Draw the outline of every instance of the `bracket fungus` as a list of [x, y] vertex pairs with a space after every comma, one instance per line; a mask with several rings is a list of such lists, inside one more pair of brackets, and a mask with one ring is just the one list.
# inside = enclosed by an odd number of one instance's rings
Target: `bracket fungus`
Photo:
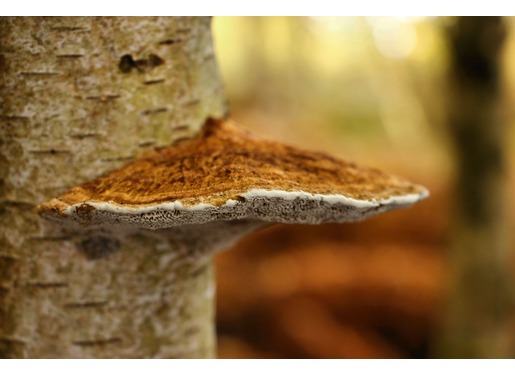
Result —
[[136, 160], [107, 175], [73, 188], [61, 196], [40, 205], [37, 210], [43, 217], [64, 223], [74, 222], [86, 227], [110, 227], [148, 229], [172, 234], [189, 245], [192, 252], [206, 254], [226, 246], [257, 227], [271, 223], [293, 223], [316, 224], [327, 222], [341, 222], [358, 221], [389, 210], [410, 205], [426, 197], [428, 193], [425, 188], [375, 169], [340, 160], [323, 153], [307, 151], [256, 136], [240, 129], [230, 120], [208, 119], [202, 131], [197, 137], [154, 152]]

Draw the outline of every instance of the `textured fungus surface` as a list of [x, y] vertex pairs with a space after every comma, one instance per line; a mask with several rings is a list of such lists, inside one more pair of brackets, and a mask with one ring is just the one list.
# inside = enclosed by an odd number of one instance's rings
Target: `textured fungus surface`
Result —
[[154, 152], [129, 164], [105, 176], [72, 189], [60, 197], [39, 206], [40, 213], [52, 219], [77, 221], [84, 225], [125, 224], [157, 229], [186, 224], [196, 224], [222, 220], [255, 219], [272, 222], [297, 223], [339, 222], [359, 220], [384, 211], [413, 203], [427, 196], [427, 191], [422, 187], [375, 169], [336, 159], [323, 153], [306, 151], [255, 136], [237, 128], [231, 121], [209, 119], [198, 137]]

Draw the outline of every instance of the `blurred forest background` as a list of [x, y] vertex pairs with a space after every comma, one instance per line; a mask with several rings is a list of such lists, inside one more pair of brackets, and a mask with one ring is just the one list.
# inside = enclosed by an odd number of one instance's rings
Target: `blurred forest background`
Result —
[[214, 17], [213, 24], [215, 44], [232, 116], [244, 127], [262, 135], [305, 148], [324, 151], [340, 157], [382, 169], [429, 187], [430, 198], [408, 209], [389, 213], [362, 223], [314, 226], [276, 225], [249, 236], [232, 249], [217, 255], [218, 306], [216, 311], [220, 358], [336, 358], [515, 357], [515, 316], [512, 305], [511, 274], [515, 266], [514, 246], [509, 234], [515, 230], [514, 188], [515, 130], [515, 18], [466, 19], [422, 17]]

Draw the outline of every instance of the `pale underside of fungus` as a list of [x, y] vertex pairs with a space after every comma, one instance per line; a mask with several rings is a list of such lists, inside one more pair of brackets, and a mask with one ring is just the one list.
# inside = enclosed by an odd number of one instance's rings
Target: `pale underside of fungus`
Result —
[[410, 205], [426, 197], [428, 193], [425, 188], [381, 171], [334, 158], [324, 153], [307, 151], [261, 138], [237, 128], [232, 121], [209, 119], [197, 137], [154, 152], [102, 177], [73, 188], [61, 196], [38, 206], [39, 214], [54, 221], [77, 223], [87, 227], [120, 227], [156, 230], [168, 229], [185, 238], [194, 237], [216, 242], [230, 242], [258, 226], [269, 223], [296, 223], [311, 224], [358, 221], [389, 210]]

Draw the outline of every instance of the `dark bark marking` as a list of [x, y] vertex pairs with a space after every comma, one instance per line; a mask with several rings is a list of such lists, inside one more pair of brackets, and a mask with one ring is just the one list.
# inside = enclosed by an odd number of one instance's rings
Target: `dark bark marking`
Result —
[[131, 55], [127, 54], [122, 56], [119, 62], [118, 67], [122, 73], [130, 73], [132, 69], [136, 67], [135, 63]]
[[180, 136], [182, 137], [178, 137], [173, 140], [173, 144], [174, 144], [184, 141], [189, 140], [192, 138], [188, 136]]
[[0, 259], [4, 259], [10, 261], [18, 261], [21, 260], [17, 257], [10, 254], [0, 253]]
[[49, 149], [41, 149], [39, 150], [31, 150], [28, 152], [35, 154], [43, 154], [58, 155], [69, 154], [72, 152], [68, 150]]
[[31, 287], [42, 289], [51, 289], [64, 288], [68, 287], [68, 283], [58, 282], [32, 282], [27, 284], [30, 288]]
[[100, 134], [98, 133], [93, 132], [89, 133], [80, 133], [70, 134], [69, 137], [74, 138], [81, 140], [87, 138], [100, 136]]
[[142, 111], [142, 114], [145, 115], [155, 114], [165, 112], [169, 109], [162, 107], [164, 108], [149, 109]]
[[77, 59], [85, 56], [82, 54], [57, 54], [56, 57], [62, 59]]
[[179, 126], [175, 126], [173, 129], [177, 131], [188, 130], [189, 128], [189, 126], [187, 125], [177, 125]]
[[58, 76], [61, 73], [57, 72], [50, 72], [34, 71], [28, 72], [21, 72], [20, 74], [25, 77], [43, 78], [50, 77]]
[[65, 236], [53, 236], [55, 237], [49, 236], [31, 236], [30, 235], [29, 240], [40, 241], [51, 241], [49, 242], [65, 241], [69, 240], [72, 238]]
[[35, 205], [35, 204], [19, 200], [2, 200], [4, 201], [0, 201], [0, 205], [4, 205], [5, 206], [18, 208], [25, 209], [32, 209]]
[[130, 161], [134, 160], [134, 156], [120, 156], [122, 157], [106, 158], [100, 160], [100, 161], [104, 162], [108, 162], [125, 161]]
[[0, 120], [4, 120], [9, 121], [13, 120], [16, 121], [29, 121], [30, 119], [31, 118], [26, 116], [10, 115], [0, 115]]
[[188, 107], [195, 106], [199, 104], [200, 102], [201, 101], [197, 99], [193, 99], [193, 100], [188, 101], [183, 104], [183, 106]]
[[168, 39], [161, 41], [157, 44], [162, 45], [171, 45], [182, 42], [184, 40], [180, 39]]
[[114, 338], [110, 338], [102, 339], [102, 338], [91, 340], [87, 340], [73, 341], [72, 344], [83, 347], [87, 347], [102, 346], [109, 344], [117, 344], [122, 342], [121, 338], [117, 337], [112, 337]]
[[66, 308], [74, 309], [87, 308], [96, 308], [104, 306], [107, 304], [107, 301], [91, 301], [89, 302], [82, 302], [70, 303], [64, 304], [65, 309]]
[[143, 82], [144, 85], [152, 85], [161, 83], [165, 82], [165, 79], [156, 79], [152, 80], [148, 80]]
[[116, 94], [108, 94], [106, 95], [87, 96], [86, 95], [86, 100], [97, 100], [103, 102], [108, 102], [106, 101], [117, 99], [121, 97], [120, 95]]
[[76, 26], [56, 25], [54, 26], [50, 26], [50, 30], [56, 31], [73, 32], [82, 31], [82, 32], [86, 31], [90, 31], [91, 30], [85, 27], [77, 26]]
[[18, 344], [23, 345], [27, 344], [27, 342], [23, 340], [18, 338], [14, 338], [5, 336], [0, 336], [0, 342], [12, 344]]
[[154, 145], [157, 142], [155, 141], [143, 141], [145, 142], [141, 142], [137, 145], [140, 147], [145, 147]]
[[181, 28], [174, 31], [178, 34], [186, 34], [190, 32], [192, 30], [189, 28]]
[[148, 55], [148, 58], [135, 60], [130, 54], [126, 54], [121, 57], [119, 62], [118, 67], [122, 73], [128, 74], [134, 69], [141, 73], [148, 71], [156, 67], [162, 65], [166, 61], [157, 55], [152, 53]]
[[[161, 65], [165, 62], [162, 58], [155, 54], [149, 54], [149, 56], [147, 60], [145, 61], [143, 60], [145, 65], [149, 67], [150, 68], [156, 67]], [[138, 62], [137, 60], [136, 63]]]

